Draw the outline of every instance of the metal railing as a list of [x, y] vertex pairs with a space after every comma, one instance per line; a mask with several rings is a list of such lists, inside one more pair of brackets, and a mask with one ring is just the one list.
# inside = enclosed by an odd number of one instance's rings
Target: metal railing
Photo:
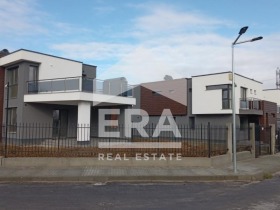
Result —
[[110, 80], [101, 80], [84, 77], [69, 77], [67, 78], [48, 79], [44, 80], [28, 81], [27, 84], [27, 93], [30, 94], [47, 93], [70, 92], [88, 92], [100, 94], [117, 95], [115, 96], [133, 97], [133, 90], [134, 86], [128, 85], [126, 80], [116, 80], [118, 79]]
[[[220, 155], [227, 153], [228, 148], [227, 141], [227, 135], [228, 129], [224, 126], [214, 126], [209, 124], [205, 125], [189, 126], [185, 125], [177, 126], [182, 136], [179, 138], [174, 136], [172, 132], [163, 132], [157, 137], [152, 137], [152, 133], [159, 128], [152, 124], [146, 126], [145, 129], [150, 137], [142, 137], [137, 133], [137, 129], [132, 129], [130, 138], [123, 137], [124, 129], [130, 129], [122, 125], [107, 128], [113, 131], [119, 131], [122, 136], [118, 138], [114, 137], [98, 137], [98, 129], [93, 126], [81, 125], [55, 126], [52, 124], [40, 124], [34, 123], [28, 124], [24, 124], [8, 125], [8, 128], [12, 127], [16, 131], [5, 133], [5, 126], [2, 126], [2, 141], [0, 141], [0, 156], [11, 157], [85, 157], [96, 157], [99, 153], [124, 154], [128, 157], [135, 157], [136, 153], [146, 154], [153, 156], [154, 152], [158, 158], [162, 154], [167, 155], [171, 153], [176, 154], [180, 153], [182, 157], [208, 157]], [[144, 145], [147, 143], [180, 143], [181, 147], [171, 148], [147, 148], [143, 147], [133, 148], [103, 148], [99, 147], [99, 142], [108, 143], [139, 143]], [[77, 134], [82, 133], [86, 133], [90, 130], [90, 138], [86, 141], [77, 141]]]
[[261, 110], [261, 101], [260, 99], [252, 98], [240, 98], [240, 109], [257, 110]]

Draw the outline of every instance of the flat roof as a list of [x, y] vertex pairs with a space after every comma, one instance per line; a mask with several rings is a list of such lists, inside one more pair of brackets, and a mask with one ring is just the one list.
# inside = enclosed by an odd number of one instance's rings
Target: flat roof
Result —
[[[207, 74], [201, 75], [191, 76], [194, 77], [198, 77], [209, 76], [213, 75], [226, 74], [233, 73], [230, 71], [226, 71], [228, 72], [220, 72]], [[234, 74], [244, 78], [257, 82], [261, 84], [264, 84], [261, 82], [248, 77], [246, 77], [242, 75], [236, 73]]]
[[62, 57], [56, 56], [49, 54], [39, 52], [25, 49], [22, 48], [22, 49], [17, 50], [10, 53], [5, 56], [8, 56], [12, 54], [16, 53], [20, 51], [24, 51], [34, 53], [43, 55], [52, 57], [61, 59], [70, 61], [80, 63], [84, 65], [92, 66], [97, 67], [94, 65], [86, 64], [80, 61], [75, 60]]

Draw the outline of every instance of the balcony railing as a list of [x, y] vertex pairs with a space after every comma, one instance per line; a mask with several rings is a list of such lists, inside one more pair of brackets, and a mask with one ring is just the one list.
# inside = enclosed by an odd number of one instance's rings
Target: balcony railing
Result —
[[260, 99], [252, 98], [241, 98], [240, 101], [240, 109], [249, 110], [261, 110], [261, 101]]
[[134, 86], [128, 85], [126, 80], [121, 78], [114, 79], [110, 80], [100, 80], [84, 77], [70, 77], [68, 78], [64, 78], [44, 80], [30, 81], [27, 82], [27, 90], [28, 94], [48, 93], [67, 92], [86, 92], [102, 94], [121, 96], [128, 97], [133, 97], [133, 90]]

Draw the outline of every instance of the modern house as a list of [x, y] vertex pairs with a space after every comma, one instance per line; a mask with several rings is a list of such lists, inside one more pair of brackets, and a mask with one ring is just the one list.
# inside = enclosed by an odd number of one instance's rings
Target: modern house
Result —
[[[77, 141], [85, 141], [89, 140], [90, 136], [96, 135], [98, 122], [98, 109], [102, 107], [109, 109], [115, 108], [122, 109], [130, 107], [136, 103], [135, 98], [131, 97], [132, 93], [129, 89], [127, 82], [125, 78], [112, 79], [101, 81], [96, 79], [96, 66], [88, 65], [81, 62], [28, 50], [22, 49], [5, 55], [0, 58], [0, 81], [2, 97], [0, 102], [1, 110], [0, 115], [4, 125], [6, 122], [6, 114], [8, 114], [8, 124], [11, 125], [25, 123], [46, 123], [58, 125], [59, 129], [55, 126], [51, 135], [67, 135], [71, 132], [71, 135], [77, 136]], [[79, 127], [74, 133], [72, 125], [88, 127], [88, 130], [79, 131]], [[9, 127], [8, 133], [16, 135], [17, 127]]]
[[[157, 123], [161, 114], [164, 109], [170, 109], [177, 124], [182, 125], [187, 125], [191, 127], [198, 125], [210, 123], [214, 125], [224, 125], [232, 122], [232, 76], [231, 72], [222, 72], [220, 73], [194, 76], [188, 79], [179, 79], [146, 83], [141, 84], [134, 93], [136, 93], [135, 97], [137, 101], [136, 107], [145, 110], [150, 117], [150, 123]], [[262, 87], [262, 83], [246, 77], [236, 74], [235, 79], [236, 90], [235, 99], [236, 119], [237, 127], [248, 127], [250, 122], [263, 125], [276, 124], [276, 114], [277, 104], [264, 99]]]
[[[0, 90], [0, 116], [3, 124], [13, 125], [25, 123], [41, 123], [50, 124], [52, 129], [50, 132], [53, 137], [60, 136], [75, 137], [79, 141], [87, 141], [94, 136], [98, 136], [99, 116], [99, 109], [113, 110], [106, 119], [119, 120], [119, 124], [124, 123], [124, 109], [142, 109], [142, 118], [149, 118], [149, 124], [157, 124], [164, 109], [169, 109], [175, 122], [179, 125], [186, 125], [190, 128], [200, 125], [209, 123], [213, 125], [224, 125], [232, 122], [232, 72], [225, 72], [194, 76], [192, 78], [172, 79], [141, 84], [132, 88], [127, 83], [126, 79], [122, 77], [101, 81], [96, 79], [96, 66], [88, 65], [81, 62], [23, 49], [11, 53], [0, 51]], [[269, 95], [269, 91], [262, 91], [262, 83], [246, 77], [236, 74], [236, 87], [235, 102], [237, 127], [248, 127], [249, 123], [268, 125], [277, 123], [277, 105], [273, 99], [273, 94]], [[10, 126], [8, 130], [9, 135], [17, 135], [17, 126]], [[131, 120], [135, 122], [140, 121], [140, 116], [135, 115]], [[113, 109], [119, 109], [121, 113], [115, 114]]]
[[[232, 99], [232, 76], [231, 72], [225, 72], [221, 73], [196, 76], [192, 77], [192, 85], [193, 91], [192, 106], [193, 114], [196, 115], [199, 122], [209, 120], [215, 124], [231, 122], [232, 108], [231, 109]], [[262, 83], [252, 79], [236, 74], [235, 77], [235, 100], [236, 118], [237, 126], [243, 127], [248, 125], [249, 123], [264, 124], [270, 124], [268, 123], [276, 124], [276, 119], [275, 115], [276, 111], [276, 104], [265, 100], [263, 100], [263, 96]]]
[[263, 91], [264, 97], [264, 99], [275, 103], [277, 104], [277, 125], [279, 130], [280, 128], [280, 89], [266, 89]]

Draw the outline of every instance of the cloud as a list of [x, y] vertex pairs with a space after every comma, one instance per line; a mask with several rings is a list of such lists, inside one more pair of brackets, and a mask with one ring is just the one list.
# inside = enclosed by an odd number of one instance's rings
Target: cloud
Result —
[[35, 9], [37, 4], [36, 5], [36, 1], [32, 0], [24, 0], [26, 1], [16, 0], [12, 1], [8, 0], [1, 0], [0, 3], [0, 32], [2, 35], [7, 34], [14, 34], [19, 33], [20, 35], [24, 35], [28, 34], [28, 35], [36, 33], [42, 33], [46, 32], [46, 29], [41, 26], [40, 25], [35, 23], [39, 21], [43, 15], [44, 17], [44, 13], [40, 13], [40, 15], [39, 15], [37, 10]]
[[91, 32], [91, 29], [84, 28], [73, 24], [64, 22], [57, 20], [55, 16], [46, 12], [42, 10], [37, 0], [12, 0], [0, 0], [0, 32], [2, 37], [10, 38], [12, 37], [15, 39], [23, 40], [23, 38], [27, 39], [31, 37], [36, 37], [37, 40], [41, 40], [43, 38], [54, 39], [59, 36], [64, 38], [68, 35], [75, 35], [80, 34], [87, 33]]
[[147, 15], [138, 18], [134, 20], [135, 27], [138, 32], [153, 33], [164, 33], [168, 32], [172, 33], [180, 31], [186, 31], [188, 30], [193, 32], [199, 30], [203, 30], [217, 27], [218, 26], [227, 26], [230, 24], [225, 21], [206, 16], [197, 12], [188, 12], [188, 13], [173, 9], [168, 6], [162, 5], [153, 8]]
[[[148, 12], [144, 15], [138, 17], [131, 21], [132, 25], [128, 28], [126, 32], [128, 40], [133, 39], [134, 42], [111, 43], [107, 42], [71, 43], [64, 43], [52, 45], [52, 49], [60, 51], [63, 56], [80, 59], [98, 65], [98, 77], [102, 79], [125, 76], [131, 84], [137, 84], [150, 81], [163, 80], [164, 76], [168, 74], [176, 78], [190, 77], [196, 75], [219, 72], [231, 71], [231, 44], [235, 37], [228, 37], [219, 32], [220, 28], [232, 28], [236, 24], [226, 20], [219, 20], [215, 18], [206, 16], [197, 12], [183, 12], [177, 9], [164, 6], [158, 7], [149, 7]], [[236, 72], [248, 77], [264, 82], [264, 87], [275, 87], [273, 79], [275, 75], [275, 71], [280, 51], [279, 41], [279, 35], [275, 34], [265, 36], [264, 40], [252, 43], [248, 43], [236, 46], [235, 53], [235, 66]], [[103, 65], [106, 61], [112, 65]]]
[[62, 44], [56, 44], [51, 46], [52, 49], [62, 52], [63, 56], [70, 58], [76, 59], [80, 59], [84, 60], [87, 59], [102, 60], [119, 59], [129, 53], [132, 48], [132, 45], [126, 44], [105, 43], [99, 42], [89, 42], [87, 43], [76, 43], [72, 44], [68, 43]]

